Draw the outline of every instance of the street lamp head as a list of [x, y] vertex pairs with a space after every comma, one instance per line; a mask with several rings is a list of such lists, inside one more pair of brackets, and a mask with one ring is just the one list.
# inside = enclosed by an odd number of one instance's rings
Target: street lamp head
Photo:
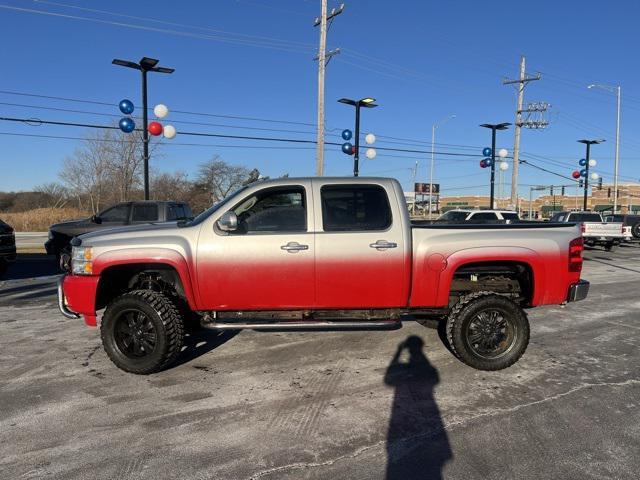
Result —
[[580, 143], [584, 143], [582, 144], [589, 145], [598, 144], [602, 143], [606, 141], [605, 139], [600, 139], [592, 140], [582, 139], [577, 141]]
[[505, 122], [504, 123], [496, 124], [483, 124], [479, 125], [482, 127], [487, 128], [494, 130], [506, 130], [511, 124], [512, 123]]
[[159, 62], [159, 60], [150, 58], [148, 57], [144, 57], [140, 60], [139, 64], [142, 69], [147, 70], [152, 70]]
[[342, 103], [355, 106], [356, 105], [356, 101], [349, 99], [346, 98], [342, 98], [337, 101], [340, 103]]
[[112, 63], [113, 64], [126, 67], [135, 69], [140, 70], [140, 66], [134, 62], [118, 59], [114, 59], [113, 58]]
[[370, 104], [375, 102], [375, 99], [370, 97], [366, 97], [362, 99], [361, 98], [360, 103], [366, 104]]

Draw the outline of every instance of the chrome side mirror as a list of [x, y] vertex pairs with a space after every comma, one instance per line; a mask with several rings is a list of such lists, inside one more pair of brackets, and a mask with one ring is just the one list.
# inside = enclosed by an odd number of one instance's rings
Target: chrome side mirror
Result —
[[223, 231], [230, 232], [236, 231], [238, 228], [238, 219], [236, 214], [232, 211], [228, 211], [224, 213], [216, 223], [218, 228]]

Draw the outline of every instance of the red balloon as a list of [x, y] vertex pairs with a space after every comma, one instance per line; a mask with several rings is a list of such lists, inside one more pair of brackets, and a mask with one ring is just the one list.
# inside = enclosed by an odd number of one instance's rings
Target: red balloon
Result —
[[150, 134], [154, 136], [158, 136], [162, 134], [163, 130], [163, 129], [162, 125], [158, 122], [153, 122], [149, 123], [148, 127], [148, 131]]
[[572, 172], [572, 176], [574, 179], [578, 179], [580, 176], [580, 172], [576, 170]]
[[484, 159], [479, 162], [480, 163], [480, 167], [482, 168], [486, 168], [486, 163]]

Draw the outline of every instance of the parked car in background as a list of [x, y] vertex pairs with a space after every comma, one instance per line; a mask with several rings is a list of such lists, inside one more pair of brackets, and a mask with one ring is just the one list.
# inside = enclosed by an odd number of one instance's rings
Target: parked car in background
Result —
[[11, 262], [15, 261], [16, 257], [16, 249], [14, 229], [6, 223], [0, 220], [0, 278], [3, 276]]
[[456, 223], [461, 222], [484, 223], [510, 223], [520, 221], [518, 213], [514, 211], [500, 210], [475, 210], [467, 209], [465, 210], [451, 210], [443, 214], [436, 220], [439, 222], [443, 222]]
[[606, 251], [611, 251], [624, 240], [624, 230], [622, 222], [609, 223], [604, 221], [600, 213], [587, 211], [564, 211], [556, 213], [551, 219], [551, 222], [560, 222], [577, 223], [581, 225], [581, 230], [585, 245], [591, 246], [602, 245]]
[[59, 261], [63, 253], [71, 253], [70, 242], [73, 237], [94, 231], [130, 225], [174, 221], [192, 218], [192, 212], [188, 204], [184, 202], [168, 201], [135, 201], [121, 203], [108, 207], [97, 215], [84, 219], [58, 223], [50, 226], [47, 241], [44, 246], [48, 255], [55, 255]]
[[640, 239], [640, 215], [622, 214], [616, 214], [612, 215], [607, 215], [604, 219], [608, 222], [622, 222], [624, 226], [626, 231], [628, 231], [633, 238]]

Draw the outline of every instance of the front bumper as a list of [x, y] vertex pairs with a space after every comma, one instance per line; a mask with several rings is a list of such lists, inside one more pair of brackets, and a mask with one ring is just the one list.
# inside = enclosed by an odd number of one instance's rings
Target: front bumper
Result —
[[572, 284], [570, 288], [568, 293], [567, 302], [573, 302], [582, 300], [586, 298], [588, 294], [590, 285], [588, 281], [584, 280], [580, 280], [578, 283]]
[[59, 280], [58, 287], [58, 306], [60, 311], [65, 317], [76, 319], [83, 315], [86, 324], [90, 326], [96, 326], [96, 313], [95, 309], [97, 290], [99, 280], [99, 276], [69, 275], [65, 275]]
[[79, 314], [72, 311], [67, 307], [63, 289], [64, 276], [59, 278], [57, 286], [58, 304], [58, 308], [64, 317], [72, 319], [76, 319], [81, 318]]

